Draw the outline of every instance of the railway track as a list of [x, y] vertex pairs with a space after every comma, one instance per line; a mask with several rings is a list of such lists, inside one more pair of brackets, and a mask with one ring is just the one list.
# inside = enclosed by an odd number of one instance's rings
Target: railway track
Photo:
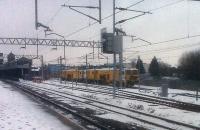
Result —
[[[184, 102], [170, 99], [159, 97], [152, 96], [138, 93], [130, 92], [122, 90], [119, 90], [117, 97], [120, 98], [135, 100], [142, 101], [155, 104], [162, 105], [166, 106], [180, 109], [190, 111], [196, 112], [200, 112], [200, 105]], [[87, 85], [87, 87], [94, 88], [94, 87], [99, 89], [100, 90], [95, 90], [89, 89], [78, 87], [71, 87], [64, 85], [55, 84], [51, 83], [43, 83], [46, 84], [60, 87], [64, 87], [68, 89], [72, 89], [87, 92], [94, 93], [98, 93], [108, 95], [112, 95], [112, 90], [105, 87], [97, 86], [99, 85]], [[79, 85], [84, 85], [84, 83], [80, 83]], [[102, 91], [103, 90], [105, 91]]]
[[[23, 84], [19, 84], [15, 83], [15, 85], [19, 85], [21, 89], [25, 89], [32, 92], [37, 93], [44, 95], [51, 101], [56, 101], [56, 99], [58, 104], [58, 100], [61, 104], [65, 102], [64, 101], [69, 100], [74, 101], [79, 103], [84, 104], [88, 106], [95, 107], [102, 110], [107, 111], [120, 115], [128, 117], [138, 122], [147, 127], [159, 129], [170, 130], [177, 130], [181, 128], [183, 130], [196, 130], [200, 129], [199, 127], [194, 126], [187, 124], [171, 120], [160, 117], [133, 110], [113, 105], [103, 102], [99, 101], [84, 97], [77, 96], [70, 93], [58, 91], [53, 89], [43, 88], [38, 88], [38, 86], [32, 85]], [[112, 107], [112, 109], [109, 108]]]
[[60, 101], [51, 100], [53, 99], [49, 97], [40, 93], [27, 88], [23, 87], [22, 86], [11, 81], [3, 81], [10, 84], [11, 84], [25, 92], [36, 97], [49, 104], [54, 106], [54, 107], [64, 111], [65, 112], [67, 112], [82, 120], [83, 120], [91, 125], [95, 126], [97, 128], [104, 130], [110, 130], [110, 127], [107, 127], [102, 125], [87, 117], [86, 117], [83, 115], [77, 113], [73, 110], [65, 106], [60, 103], [58, 102]]

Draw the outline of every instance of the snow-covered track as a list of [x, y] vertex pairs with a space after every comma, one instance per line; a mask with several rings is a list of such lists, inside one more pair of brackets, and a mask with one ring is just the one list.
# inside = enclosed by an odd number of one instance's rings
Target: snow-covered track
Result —
[[[196, 112], [200, 112], [200, 105], [184, 102], [170, 99], [159, 97], [148, 95], [138, 93], [130, 92], [122, 90], [119, 90], [117, 97], [120, 98], [136, 100], [142, 101], [155, 104], [162, 105], [174, 108], [176, 108], [184, 110]], [[62, 85], [50, 83], [43, 83], [46, 84], [61, 87], [65, 87], [67, 89], [71, 89], [78, 90], [86, 92], [95, 93], [99, 93], [108, 95], [112, 95], [111, 89], [109, 89], [105, 87], [97, 85], [87, 85], [87, 87], [94, 87], [99, 89], [100, 90], [84, 89], [86, 88], [76, 87], [70, 87], [66, 85]], [[82, 83], [81, 83], [82, 85], [84, 84]]]
[[[133, 110], [113, 105], [103, 102], [80, 96], [74, 95], [70, 93], [58, 91], [53, 89], [43, 88], [39, 88], [38, 86], [34, 85], [23, 84], [21, 83], [17, 84], [15, 81], [15, 84], [20, 86], [20, 88], [39, 94], [45, 95], [47, 99], [51, 100], [49, 101], [54, 101], [62, 104], [64, 100], [68, 99], [81, 103], [86, 104], [93, 107], [97, 107], [97, 108], [117, 114], [123, 115], [143, 123], [148, 126], [154, 126], [154, 128], [174, 130], [177, 130], [181, 128], [183, 130], [187, 129], [188, 130], [196, 130], [200, 129], [199, 127], [194, 126], [187, 124], [171, 120], [156, 116]], [[111, 107], [116, 109], [112, 110], [114, 109], [109, 109]]]
[[11, 84], [27, 93], [28, 93], [40, 99], [49, 104], [53, 105], [54, 107], [67, 112], [82, 120], [83, 120], [96, 127], [97, 128], [104, 130], [110, 130], [110, 128], [102, 125], [97, 122], [94, 121], [82, 115], [75, 112], [75, 111], [70, 109], [66, 107], [61, 104], [60, 105], [57, 101], [51, 100], [53, 99], [47, 96], [44, 96], [44, 95], [40, 93], [27, 88], [20, 85], [12, 81], [7, 81], [9, 80], [5, 81], [4, 79], [4, 82]]

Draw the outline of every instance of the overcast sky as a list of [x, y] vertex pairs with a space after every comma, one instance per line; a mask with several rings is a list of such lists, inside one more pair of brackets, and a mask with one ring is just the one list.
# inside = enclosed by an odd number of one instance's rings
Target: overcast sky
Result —
[[[144, 11], [152, 10], [152, 14], [148, 14], [143, 16], [126, 22], [117, 26], [129, 34], [137, 36], [138, 38], [142, 38], [152, 43], [188, 36], [188, 34], [191, 36], [200, 34], [200, 2], [197, 2], [184, 0], [180, 2], [180, 0], [143, 0], [145, 1], [131, 8]], [[54, 32], [64, 35], [66, 39], [83, 40], [93, 40], [98, 41], [100, 38], [100, 28], [107, 27], [108, 31], [112, 31], [112, 18], [103, 21], [102, 25], [96, 24], [76, 34], [69, 36], [71, 33], [83, 27], [93, 23], [94, 21], [67, 8], [61, 8], [62, 4], [97, 6], [99, 0], [38, 0], [39, 12], [39, 22], [40, 22], [51, 27]], [[34, 0], [0, 0], [0, 37], [37, 37], [44, 38], [44, 33], [42, 29], [36, 31], [35, 29]], [[157, 57], [162, 61], [166, 62], [173, 65], [177, 65], [178, 59], [182, 53], [192, 50], [197, 50], [200, 46], [200, 37], [196, 37], [188, 39], [172, 42], [162, 43], [164, 44], [150, 45], [140, 40], [134, 41], [130, 38], [124, 38], [124, 49], [125, 47], [124, 57], [130, 60], [137, 57], [139, 55], [145, 62], [149, 63], [153, 56]], [[68, 59], [68, 63], [75, 64], [85, 61], [80, 59], [74, 58], [90, 53], [93, 49], [81, 48], [66, 48], [66, 55]], [[10, 46], [0, 45], [0, 51], [4, 53], [8, 53], [11, 51], [17, 54], [36, 54], [36, 47], [27, 46], [27, 49], [21, 49], [20, 46]], [[63, 48], [60, 48], [56, 51], [49, 47], [40, 47], [40, 54], [44, 55], [45, 61], [49, 61], [55, 59], [61, 55], [63, 55]], [[112, 0], [102, 0], [102, 17], [104, 18], [112, 13]], [[127, 7], [141, 0], [116, 0], [117, 7]], [[128, 12], [123, 12], [115, 16], [117, 21], [137, 15], [140, 13]], [[98, 12], [95, 10], [85, 10], [81, 10], [97, 18]], [[163, 8], [159, 8], [178, 1], [179, 3]], [[103, 63], [104, 61], [91, 61], [91, 63]], [[50, 36], [47, 38], [60, 38], [55, 36]], [[142, 45], [146, 45], [148, 46], [137, 47]], [[113, 62], [111, 58], [109, 62]]]

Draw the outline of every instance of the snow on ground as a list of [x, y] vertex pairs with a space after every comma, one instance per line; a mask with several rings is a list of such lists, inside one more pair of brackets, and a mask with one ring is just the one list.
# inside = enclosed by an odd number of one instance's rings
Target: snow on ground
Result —
[[[168, 91], [169, 95], [168, 96], [169, 99], [173, 99], [175, 100], [182, 101], [190, 103], [199, 104], [200, 106], [200, 98], [196, 101], [196, 96], [195, 98], [196, 91], [183, 90], [177, 89], [170, 89], [169, 87]], [[159, 87], [148, 86], [140, 85], [141, 90], [139, 92], [139, 85], [135, 85], [136, 89], [133, 89], [127, 88], [123, 90], [136, 93], [138, 93], [154, 96], [159, 96], [160, 92], [161, 91]], [[49, 83], [58, 84], [59, 86], [60, 82], [57, 80], [54, 79], [52, 80], [45, 81], [45, 83]], [[110, 86], [104, 86], [102, 87], [107, 87], [111, 89], [113, 88]], [[190, 97], [185, 95], [192, 95], [195, 97]], [[83, 85], [81, 86], [85, 87], [85, 85]], [[199, 95], [200, 97], [200, 92], [199, 91]], [[72, 86], [75, 86], [75, 82], [74, 85]]]
[[[45, 83], [52, 83], [60, 85], [63, 85], [63, 87], [61, 86], [50, 85], [41, 83], [41, 84], [34, 83], [30, 81], [25, 81], [21, 80], [22, 83], [28, 83], [39, 86], [40, 87], [52, 89], [56, 89], [58, 91], [70, 93], [72, 93], [78, 96], [81, 96], [107, 103], [126, 108], [134, 110], [136, 110], [150, 114], [158, 116], [177, 121], [186, 123], [200, 127], [200, 113], [193, 112], [167, 107], [165, 106], [148, 103], [141, 101], [125, 99], [115, 98], [114, 100], [112, 96], [97, 94], [99, 93], [93, 94], [76, 90], [70, 89], [65, 88], [64, 85], [72, 87], [72, 83], [71, 85], [70, 82], [66, 82], [66, 84], [61, 84], [57, 81], [51, 81], [53, 80], [45, 81]], [[120, 120], [115, 116], [111, 116], [114, 114], [106, 113], [102, 114], [98, 117], [113, 119]], [[95, 90], [99, 90], [98, 88], [94, 88], [81, 84], [79, 85], [73, 85], [74, 89], [75, 88], [83, 88]], [[158, 90], [155, 89], [155, 87], [148, 87], [152, 89], [148, 95], [154, 95]], [[135, 92], [139, 92], [138, 89], [125, 89], [126, 91]], [[129, 119], [127, 119], [123, 118], [122, 122], [130, 123]], [[181, 91], [186, 92], [188, 92], [184, 90], [177, 90], [173, 91], [173, 93], [175, 92], [180, 93]], [[81, 104], [80, 107], [85, 108], [83, 107], [87, 108], [89, 106]], [[183, 98], [188, 98], [191, 100], [188, 96]], [[147, 87], [148, 86], [141, 86], [143, 87]], [[171, 92], [172, 90], [168, 91]]]
[[[195, 96], [196, 92], [196, 91], [183, 90], [177, 89], [170, 89], [169, 87], [168, 92], [168, 98], [171, 99], [172, 99], [185, 102], [192, 103], [200, 105], [200, 97], [197, 101]], [[127, 91], [138, 93], [140, 93], [153, 96], [159, 96], [160, 92], [160, 88], [158, 87], [148, 86], [140, 85], [141, 86], [137, 85], [134, 86], [137, 88], [138, 88], [138, 89], [124, 89]], [[192, 95], [195, 97], [190, 97], [186, 95]], [[139, 92], [139, 88], [142, 88], [141, 89]]]
[[50, 114], [50, 113], [37, 103], [32, 100], [23, 94], [22, 94], [11, 87], [11, 86], [4, 83], [0, 81], [0, 130], [72, 130], [72, 129], [64, 124], [60, 121], [54, 116]]

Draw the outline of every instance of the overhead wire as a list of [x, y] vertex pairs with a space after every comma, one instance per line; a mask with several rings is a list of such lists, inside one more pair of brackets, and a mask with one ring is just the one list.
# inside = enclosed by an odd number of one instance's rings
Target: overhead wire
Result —
[[[63, 36], [67, 37], [66, 38], [71, 36], [84, 30], [85, 30], [85, 29], [97, 24], [99, 22], [94, 22], [89, 25], [83, 27], [73, 32]], [[128, 9], [144, 1], [145, 0], [140, 0], [142, 1], [139, 1], [125, 8], [127, 8]], [[113, 16], [113, 14], [111, 14], [107, 16], [102, 19], [102, 21], [103, 21]], [[114, 14], [117, 14], [122, 12], [124, 11], [119, 10], [121, 11], [118, 11]]]
[[196, 46], [200, 46], [200, 43], [194, 43], [196, 44], [192, 44], [180, 46], [171, 47], [159, 49], [145, 51], [143, 52], [139, 52], [141, 55], [141, 53], [144, 54], [154, 53], [157, 52], [155, 53], [160, 52], [167, 51], [171, 51], [179, 49], [187, 48]]
[[[53, 22], [57, 16], [63, 8], [62, 5], [61, 7], [56, 10], [56, 11], [45, 24], [45, 25], [49, 26], [49, 24]], [[38, 32], [45, 31], [43, 30], [39, 30]]]
[[181, 2], [186, 1], [184, 0], [178, 0], [180, 1], [176, 1], [162, 6], [152, 9], [149, 10], [149, 12], [150, 12], [162, 9], [167, 7], [172, 6]]
[[190, 34], [190, 27], [189, 29], [190, 25], [190, 8], [189, 1], [187, 0], [187, 34], [189, 38]]
[[[81, 28], [73, 32], [63, 36], [67, 37], [66, 38], [76, 34], [92, 26], [97, 24], [99, 22], [94, 22], [89, 25], [91, 26], [88, 26], [88, 25]], [[149, 10], [149, 12], [159, 10], [163, 8], [167, 8], [166, 7], [174, 5], [179, 3], [185, 0], [180, 0], [175, 2], [174, 2], [164, 5], [160, 7]], [[140, 0], [142, 1], [139, 1], [125, 8], [128, 9], [144, 1], [145, 0]], [[113, 16], [113, 14], [111, 14], [107, 16], [102, 19], [102, 21], [103, 21]], [[117, 14], [123, 12], [123, 10], [119, 10], [121, 11], [118, 11], [114, 14]]]
[[55, 13], [49, 20], [47, 23], [48, 26], [50, 23], [54, 21], [57, 16], [63, 8], [62, 5]]
[[183, 40], [188, 39], [199, 37], [200, 37], [200, 34], [196, 34], [198, 35], [192, 35], [188, 37], [189, 36], [179, 37], [181, 38], [176, 38], [168, 40], [166, 40], [162, 41], [149, 44], [141, 45], [138, 46], [125, 48], [125, 50], [136, 48], [138, 48], [146, 46], [150, 46], [160, 44], [171, 42]]
[[[56, 11], [52, 16], [46, 23], [46, 24], [48, 27], [50, 23], [52, 23], [61, 11], [63, 9], [62, 5], [61, 7], [56, 10]], [[50, 53], [51, 49], [50, 52], [47, 48], [45, 51], [45, 54], [49, 54]], [[40, 30], [39, 32], [38, 30], [38, 33], [42, 31], [44, 30]], [[69, 1], [70, 0], [66, 0], [65, 2]], [[44, 54], [44, 49], [43, 52]], [[48, 50], [49, 52], [47, 52]]]
[[[185, 45], [181, 46], [171, 47], [160, 49], [151, 50], [142, 52], [134, 53], [141, 56], [148, 55], [154, 53], [166, 53], [166, 52], [170, 54], [169, 52], [181, 49], [186, 49], [197, 46], [200, 46], [200, 43], [197, 43], [193, 44]], [[129, 58], [126, 59], [130, 59], [136, 56], [125, 56]]]
[[[163, 43], [176, 41], [185, 39], [190, 38], [196, 37], [200, 36], [200, 35], [192, 35], [194, 36], [185, 37], [177, 38], [169, 40], [159, 42], [155, 43], [152, 44], [159, 44]], [[174, 2], [160, 7], [149, 10], [149, 11], [153, 11], [157, 10], [170, 6], [174, 5], [183, 1], [185, 0], [180, 0], [175, 2]], [[67, 35], [65, 36], [67, 37], [71, 36], [89, 27], [98, 23], [99, 22], [95, 22], [93, 23], [89, 26], [86, 26], [78, 30]], [[104, 18], [103, 19], [103, 20], [107, 19], [112, 16], [112, 14], [108, 16]], [[135, 5], [134, 3], [133, 5], [126, 7], [129, 8]], [[142, 46], [138, 46], [134, 47], [130, 47], [133, 48], [135, 48], [140, 47]], [[116, 14], [121, 12], [123, 11], [119, 11], [117, 12], [116, 13]], [[143, 1], [138, 1], [140, 2], [136, 3], [137, 4]], [[147, 45], [141, 45], [144, 46], [149, 46]]]
[[[190, 38], [191, 38], [195, 37], [200, 36], [200, 35], [197, 35], [189, 36], [189, 31], [187, 37], [184, 37], [172, 39], [159, 42], [155, 43], [153, 43], [147, 40], [144, 41], [150, 44], [147, 44], [134, 47], [124, 48], [127, 49], [132, 48], [136, 48], [146, 46], [158, 44], [163, 43], [171, 42], [185, 39]], [[167, 7], [172, 6], [179, 3], [185, 1], [183, 0], [179, 0], [174, 2], [158, 7], [159, 8], [150, 9], [149, 12], [151, 12], [159, 10]]]

